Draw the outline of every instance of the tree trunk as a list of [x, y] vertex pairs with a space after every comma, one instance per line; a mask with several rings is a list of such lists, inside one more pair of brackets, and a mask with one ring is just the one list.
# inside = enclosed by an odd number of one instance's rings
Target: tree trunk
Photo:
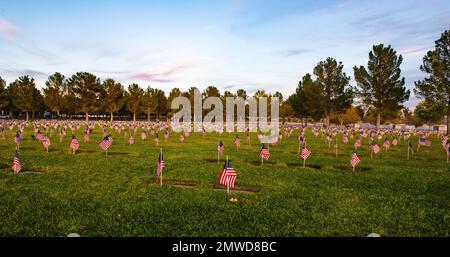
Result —
[[27, 110], [26, 113], [26, 121], [29, 121], [29, 114]]
[[326, 116], [326, 123], [328, 129], [330, 126], [330, 119], [328, 113]]
[[86, 111], [85, 115], [85, 119], [87, 123], [89, 120], [89, 115]]
[[112, 124], [113, 120], [113, 112], [111, 112], [110, 115], [110, 121]]
[[58, 119], [60, 115], [60, 111], [58, 109], [57, 113], [57, 117]]
[[377, 114], [376, 128], [379, 129], [381, 124], [381, 114], [379, 111]]
[[150, 112], [147, 113], [147, 119], [149, 123], [150, 121]]
[[133, 126], [135, 124], [136, 120], [136, 113], [133, 113]]
[[447, 136], [450, 135], [450, 104], [448, 104], [447, 107]]
[[33, 110], [32, 112], [32, 120], [34, 120], [35, 116], [35, 112]]

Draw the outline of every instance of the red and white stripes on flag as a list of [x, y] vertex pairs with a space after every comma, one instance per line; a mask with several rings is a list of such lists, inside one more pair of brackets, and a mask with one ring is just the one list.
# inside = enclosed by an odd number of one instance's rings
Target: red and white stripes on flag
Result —
[[20, 160], [18, 155], [18, 151], [16, 151], [16, 153], [14, 157], [13, 156], [13, 161], [12, 168], [14, 172], [15, 173], [19, 173], [21, 170], [21, 165]]
[[70, 149], [74, 150], [72, 151], [77, 151], [79, 149], [80, 145], [76, 137], [74, 136], [72, 136], [72, 140], [71, 140], [69, 145]]
[[238, 149], [240, 146], [240, 139], [237, 137], [235, 140], [235, 144]]
[[163, 170], [165, 166], [165, 164], [162, 152], [159, 155], [158, 159], [157, 168], [157, 176], [160, 177]]
[[41, 142], [43, 146], [43, 147], [47, 149], [50, 145], [50, 138], [49, 140], [48, 136], [44, 136], [41, 141]]
[[355, 151], [353, 151], [350, 161], [351, 166], [354, 167], [361, 161], [359, 157], [358, 156]]
[[260, 152], [260, 157], [261, 157], [266, 160], [269, 160], [270, 156], [270, 152], [269, 151], [266, 147], [265, 144], [263, 144], [261, 149]]
[[86, 131], [83, 136], [83, 138], [84, 142], [88, 142], [89, 140], [89, 133], [90, 132]]
[[132, 145], [133, 145], [135, 141], [134, 140], [133, 136], [130, 136], [129, 139], [129, 144]]
[[310, 156], [312, 152], [306, 147], [303, 147], [303, 148], [300, 153], [300, 157], [305, 160]]
[[231, 188], [234, 188], [237, 177], [236, 171], [235, 170], [232, 166], [231, 162], [228, 160], [226, 160], [223, 168], [221, 173], [220, 180], [220, 184], [225, 185]]
[[373, 141], [372, 140], [371, 149], [374, 154], [375, 154], [379, 153], [380, 149], [378, 145]]
[[99, 144], [100, 148], [104, 149], [102, 150], [107, 150], [112, 144], [113, 141], [112, 136], [108, 135], [107, 134]]
[[218, 146], [217, 151], [222, 154], [224, 151], [224, 146], [222, 142], [223, 141], [220, 141]]

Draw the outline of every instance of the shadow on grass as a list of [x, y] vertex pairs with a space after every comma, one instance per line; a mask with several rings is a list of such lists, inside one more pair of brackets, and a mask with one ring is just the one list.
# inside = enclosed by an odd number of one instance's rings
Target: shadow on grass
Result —
[[[317, 169], [317, 170], [322, 168], [322, 166], [320, 165], [308, 164], [304, 165], [308, 168]], [[287, 163], [287, 166], [290, 167], [303, 167], [303, 163]]]
[[[235, 187], [229, 190], [233, 191], [236, 192], [236, 191], [240, 192], [253, 193], [258, 193], [261, 189], [261, 187], [240, 186], [235, 186]], [[227, 190], [226, 186], [222, 185], [218, 183], [214, 183], [216, 184], [213, 184], [213, 189], [216, 190], [222, 190], [226, 191]]]
[[[352, 173], [352, 168], [349, 164], [349, 166], [339, 165], [335, 165], [331, 166], [331, 168], [336, 171], [342, 172], [346, 172], [351, 171]], [[355, 167], [355, 172], [366, 172], [371, 170], [371, 168], [367, 167]]]
[[273, 165], [277, 164], [275, 163], [277, 162], [269, 161], [264, 160], [263, 164], [262, 165], [261, 161], [257, 161], [253, 160], [254, 161], [246, 161], [246, 162], [251, 164], [255, 166]]
[[[192, 188], [196, 187], [198, 183], [194, 181], [187, 180], [169, 179], [163, 179], [162, 184], [165, 185], [169, 185], [179, 187], [188, 188]], [[159, 184], [160, 184], [160, 179], [158, 178], [149, 178], [150, 182], [150, 183]]]

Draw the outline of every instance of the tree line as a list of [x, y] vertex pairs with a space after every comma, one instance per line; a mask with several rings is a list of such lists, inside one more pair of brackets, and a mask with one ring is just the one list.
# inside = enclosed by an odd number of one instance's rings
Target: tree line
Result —
[[350, 77], [343, 72], [343, 64], [330, 57], [318, 63], [312, 73], [305, 74], [299, 83], [295, 93], [290, 96], [287, 100], [295, 116], [300, 117], [304, 120], [325, 118], [327, 124], [332, 119], [342, 124], [344, 119], [350, 120], [365, 117], [374, 122], [378, 128], [383, 121], [394, 120], [402, 116], [404, 121], [413, 122], [439, 122], [446, 114], [447, 118], [447, 134], [450, 134], [450, 31], [445, 31], [435, 43], [435, 49], [427, 52], [423, 59], [423, 64], [419, 69], [428, 75], [424, 80], [416, 81], [414, 91], [415, 95], [424, 100], [417, 105], [414, 115], [402, 105], [409, 99], [411, 91], [405, 88], [405, 78], [401, 76], [400, 66], [403, 60], [402, 56], [397, 54], [393, 48], [382, 44], [374, 45], [369, 53], [367, 67], [354, 65], [353, 70], [356, 87], [350, 86]]
[[[405, 88], [405, 78], [401, 76], [402, 55], [397, 54], [391, 46], [375, 45], [369, 53], [367, 66], [353, 66], [355, 86], [350, 85], [351, 78], [343, 70], [345, 65], [331, 57], [319, 62], [314, 68], [312, 73], [305, 74], [293, 94], [283, 101], [281, 92], [270, 94], [261, 89], [254, 94], [256, 98], [264, 96], [269, 98], [275, 96], [280, 98], [280, 116], [301, 118], [305, 123], [309, 120], [317, 121], [323, 119], [329, 125], [330, 121], [342, 123], [355, 122], [364, 119], [375, 122], [378, 128], [383, 122], [397, 119], [400, 115], [406, 120], [436, 122], [447, 114], [447, 130], [450, 130], [450, 88], [449, 84], [450, 70], [450, 31], [445, 31], [435, 43], [435, 49], [427, 52], [419, 69], [429, 75], [425, 79], [415, 82], [414, 94], [423, 100], [412, 115], [403, 105], [409, 98], [411, 92]], [[149, 87], [145, 89], [134, 83], [126, 87], [110, 78], [102, 81], [93, 74], [86, 72], [79, 72], [67, 78], [58, 72], [48, 78], [42, 91], [38, 90], [32, 77], [25, 75], [6, 86], [6, 82], [0, 77], [0, 109], [13, 113], [25, 113], [27, 120], [37, 112], [48, 110], [59, 116], [63, 113], [68, 116], [83, 113], [88, 121], [90, 114], [108, 114], [112, 122], [116, 113], [131, 115], [135, 121], [138, 115], [145, 114], [150, 121], [151, 115], [162, 116], [171, 114], [170, 102], [177, 96], [184, 96], [190, 99], [192, 106], [195, 91], [201, 92], [194, 86], [184, 92], [177, 88], [173, 88], [167, 97], [161, 89]], [[242, 88], [233, 93], [226, 90], [222, 95], [217, 87], [209, 86], [202, 93], [203, 98], [213, 96], [222, 98], [239, 96], [247, 99], [247, 92]]]

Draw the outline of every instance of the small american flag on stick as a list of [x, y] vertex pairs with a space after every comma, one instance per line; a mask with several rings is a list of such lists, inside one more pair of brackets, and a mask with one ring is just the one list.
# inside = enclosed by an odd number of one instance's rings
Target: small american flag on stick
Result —
[[222, 154], [224, 151], [224, 146], [221, 140], [220, 139], [219, 144], [217, 149], [218, 153]]
[[236, 146], [237, 149], [241, 148], [240, 147], [240, 139], [238, 135], [237, 134], [234, 142]]
[[13, 161], [12, 168], [14, 172], [15, 173], [19, 173], [21, 170], [21, 163], [19, 157], [19, 155], [17, 149], [14, 158], [13, 156]]
[[260, 151], [260, 154], [259, 154], [262, 159], [260, 160], [266, 159], [264, 160], [269, 160], [270, 156], [270, 153], [268, 149], [265, 145], [266, 144], [262, 144], [262, 147]]
[[350, 162], [350, 163], [353, 169], [354, 172], [355, 170], [355, 166], [361, 161], [357, 154], [355, 150], [354, 149], [351, 157]]
[[76, 137], [74, 136], [76, 135], [72, 135], [72, 138], [70, 142], [69, 147], [73, 152], [74, 153], [79, 149], [80, 145]]
[[237, 175], [235, 170], [232, 166], [231, 161], [227, 160], [226, 160], [220, 176], [220, 180], [219, 183], [227, 186], [227, 191], [229, 194], [229, 188], [234, 188], [235, 186], [235, 182], [237, 178]]
[[43, 146], [47, 151], [48, 153], [48, 149], [50, 145], [50, 140], [48, 136], [47, 135], [42, 138], [41, 142]]
[[21, 138], [19, 132], [17, 132], [14, 138], [14, 142], [16, 143], [17, 147], [18, 148], [20, 144], [21, 140]]
[[374, 142], [376, 141], [372, 141], [371, 145], [371, 149], [374, 154], [378, 154], [380, 150], [379, 146]]
[[129, 144], [132, 145], [133, 145], [135, 141], [134, 140], [133, 136], [130, 136], [129, 139]]
[[164, 169], [165, 165], [164, 159], [163, 157], [162, 148], [158, 158], [157, 169], [157, 176], [160, 177], [161, 177], [163, 169]]
[[106, 151], [106, 155], [107, 155], [107, 151], [108, 149], [112, 144], [113, 140], [112, 136], [108, 135], [107, 134], [99, 144], [100, 148], [101, 148]]

